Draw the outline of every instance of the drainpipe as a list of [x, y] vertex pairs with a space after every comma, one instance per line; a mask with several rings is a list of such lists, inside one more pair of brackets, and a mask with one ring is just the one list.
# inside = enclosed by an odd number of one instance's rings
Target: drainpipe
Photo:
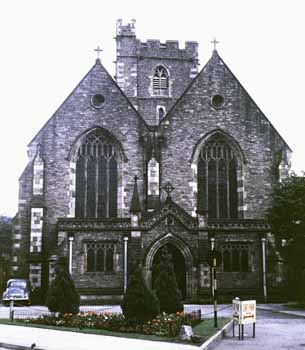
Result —
[[71, 276], [72, 274], [72, 261], [73, 249], [73, 245], [74, 237], [73, 236], [69, 236], [69, 272]]
[[264, 301], [266, 304], [267, 300], [267, 290], [266, 273], [266, 238], [261, 238], [262, 252], [262, 271], [263, 289], [263, 293]]

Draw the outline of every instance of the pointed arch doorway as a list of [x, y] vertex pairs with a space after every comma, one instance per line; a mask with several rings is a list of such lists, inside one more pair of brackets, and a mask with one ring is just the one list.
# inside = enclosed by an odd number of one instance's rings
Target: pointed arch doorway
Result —
[[158, 249], [158, 250], [154, 256], [152, 264], [152, 287], [154, 290], [155, 281], [157, 277], [157, 273], [156, 268], [158, 264], [162, 258], [162, 251], [165, 247], [171, 256], [177, 283], [179, 289], [180, 289], [183, 299], [185, 299], [186, 295], [186, 268], [185, 259], [180, 250], [173, 244], [167, 243]]
[[193, 257], [191, 252], [188, 246], [185, 241], [169, 232], [168, 234], [157, 240], [149, 247], [146, 253], [144, 260], [144, 266], [145, 278], [147, 282], [148, 286], [153, 287], [155, 277], [153, 273], [154, 266], [160, 258], [162, 247], [167, 246], [173, 257], [174, 264], [174, 268], [178, 285], [181, 290], [184, 300], [189, 300], [193, 298], [193, 294], [197, 292], [193, 287]]

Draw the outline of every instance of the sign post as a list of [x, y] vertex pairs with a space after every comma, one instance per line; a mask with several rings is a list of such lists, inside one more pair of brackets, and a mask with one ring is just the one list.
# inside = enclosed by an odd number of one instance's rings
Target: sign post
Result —
[[233, 311], [233, 337], [235, 337], [235, 322], [238, 324], [239, 328], [239, 340], [243, 340], [244, 338], [244, 325], [247, 324], [253, 324], [253, 338], [255, 338], [255, 334], [256, 312], [256, 301], [254, 300], [241, 301], [239, 298], [235, 298], [232, 303]]
[[219, 252], [214, 249], [209, 252], [208, 258], [208, 262], [211, 268], [212, 284], [212, 293], [214, 308], [214, 327], [216, 328], [218, 327], [217, 308], [217, 279], [216, 268], [220, 266], [222, 257], [220, 252]]

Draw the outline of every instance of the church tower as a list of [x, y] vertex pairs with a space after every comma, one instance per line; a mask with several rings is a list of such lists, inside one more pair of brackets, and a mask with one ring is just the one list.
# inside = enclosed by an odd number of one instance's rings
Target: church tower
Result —
[[198, 74], [198, 43], [186, 42], [184, 48], [179, 48], [179, 41], [148, 40], [142, 43], [135, 35], [135, 21], [124, 25], [120, 19], [117, 23], [116, 38], [117, 51], [115, 80], [110, 76], [99, 58], [72, 92], [30, 142], [28, 150], [29, 162], [20, 176], [19, 210], [14, 233], [12, 271], [14, 277], [28, 278], [35, 287], [34, 298], [42, 300], [55, 274], [56, 261], [64, 257], [83, 304], [120, 303], [126, 290], [130, 271], [140, 263], [148, 286], [154, 287], [156, 267], [164, 246], [171, 253], [178, 285], [186, 302], [207, 302], [210, 298], [211, 283], [208, 263], [209, 251], [214, 248], [222, 255], [222, 262], [218, 268], [219, 295], [225, 300], [231, 300], [233, 295], [249, 298], [267, 298], [267, 290], [277, 292], [284, 286], [281, 281], [281, 260], [274, 268], [269, 262], [274, 261], [271, 231], [264, 215], [270, 204], [272, 187], [288, 174], [290, 148], [249, 95], [215, 49], [210, 59]]
[[184, 49], [179, 48], [179, 41], [169, 40], [162, 44], [159, 40], [149, 40], [146, 42], [142, 42], [136, 38], [135, 27], [135, 20], [125, 26], [120, 19], [117, 23], [116, 41], [117, 49], [116, 72], [116, 81], [149, 125], [158, 125], [172, 106], [181, 95], [189, 83], [198, 74], [198, 43], [193, 41], [186, 41]]

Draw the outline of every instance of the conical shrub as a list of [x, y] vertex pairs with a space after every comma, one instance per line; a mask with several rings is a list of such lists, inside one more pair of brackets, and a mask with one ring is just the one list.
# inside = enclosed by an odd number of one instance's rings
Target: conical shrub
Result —
[[136, 321], [134, 322], [142, 323], [152, 319], [159, 314], [159, 301], [154, 292], [149, 289], [146, 284], [143, 275], [142, 267], [138, 266], [131, 275], [128, 281], [128, 286], [121, 306], [124, 315], [126, 319]]
[[178, 287], [171, 256], [165, 246], [161, 253], [161, 257], [155, 269], [156, 278], [155, 281], [154, 286], [160, 305], [160, 312], [173, 313], [183, 311], [182, 295]]
[[65, 260], [61, 259], [56, 267], [56, 276], [54, 280], [51, 284], [48, 291], [46, 299], [46, 304], [48, 308], [51, 312], [57, 312], [61, 314], [70, 313], [75, 314], [79, 312], [80, 299], [79, 295], [76, 290], [74, 283], [67, 269], [67, 265]]

